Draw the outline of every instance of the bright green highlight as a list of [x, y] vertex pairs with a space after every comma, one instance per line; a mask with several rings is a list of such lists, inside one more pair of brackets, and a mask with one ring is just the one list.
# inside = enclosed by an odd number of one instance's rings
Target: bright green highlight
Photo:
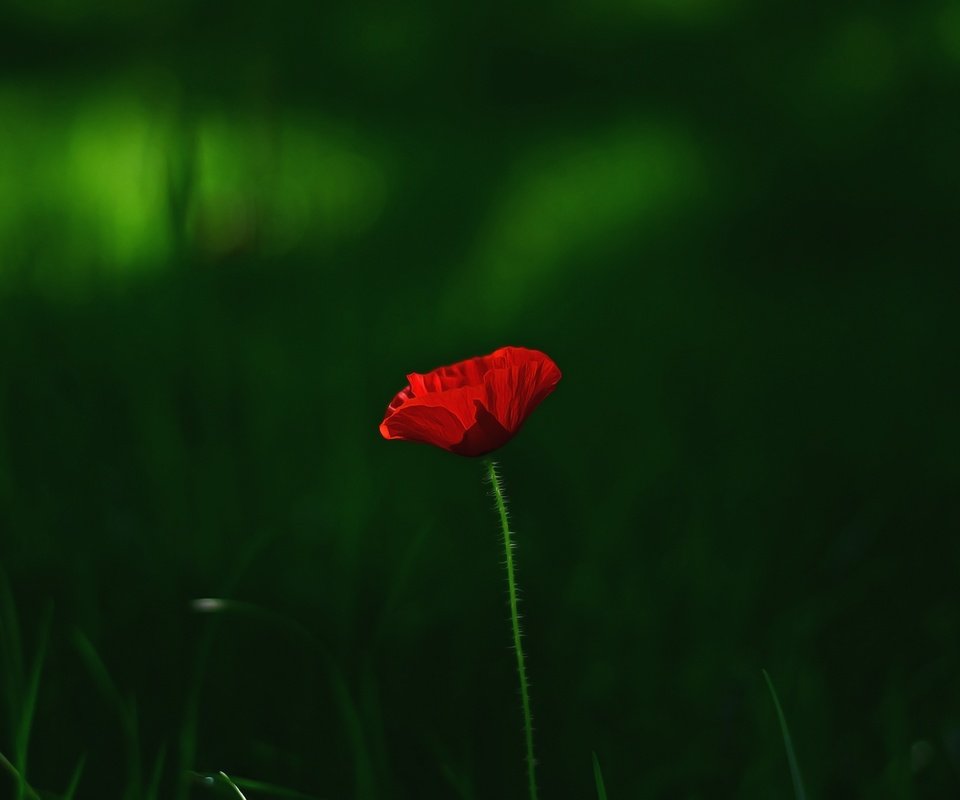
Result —
[[533, 749], [532, 715], [530, 705], [525, 660], [522, 648], [518, 609], [517, 591], [514, 565], [512, 536], [509, 526], [505, 495], [501, 478], [497, 471], [495, 462], [487, 459], [486, 466], [500, 518], [503, 536], [514, 648], [516, 655], [524, 723], [528, 785], [531, 800], [537, 800], [537, 792], [535, 776], [535, 761]]

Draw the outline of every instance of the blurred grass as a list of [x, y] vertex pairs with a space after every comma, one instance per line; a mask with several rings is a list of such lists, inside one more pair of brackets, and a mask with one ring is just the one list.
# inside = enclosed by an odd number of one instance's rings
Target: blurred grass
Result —
[[607, 795], [599, 761], [595, 753], [593, 753], [592, 756], [594, 776], [595, 780], [598, 800], [607, 800]]
[[763, 676], [769, 691], [775, 709], [788, 762], [794, 793], [795, 800], [806, 800], [806, 795], [798, 762], [784, 712], [783, 711], [773, 683], [768, 673], [763, 669]]
[[[960, 123], [955, 15], [944, 3], [876, 4], [869, 9], [732, 2], [566, 4], [547, 15], [497, 2], [469, 11], [431, 5], [250, 5], [49, 3], [6, 5], [0, 16], [0, 561], [12, 587], [2, 615], [4, 664], [0, 751], [17, 755], [32, 659], [48, 643], [29, 728], [30, 784], [78, 798], [209, 795], [187, 773], [241, 775], [316, 797], [521, 797], [522, 746], [494, 529], [477, 464], [423, 448], [382, 443], [375, 427], [404, 374], [512, 343], [543, 348], [559, 362], [565, 380], [500, 456], [514, 498], [543, 797], [592, 797], [597, 789], [583, 756], [600, 751], [613, 797], [765, 797], [784, 780], [776, 723], [755, 675], [762, 664], [778, 676], [811, 797], [936, 798], [955, 795], [960, 771], [960, 626], [956, 607], [958, 442], [952, 373], [960, 341], [955, 308]], [[81, 652], [96, 653], [126, 711], [136, 708], [140, 780], [117, 768], [131, 727], [92, 684]], [[302, 637], [255, 615], [197, 615], [189, 603], [207, 596], [262, 610], [307, 632]]]

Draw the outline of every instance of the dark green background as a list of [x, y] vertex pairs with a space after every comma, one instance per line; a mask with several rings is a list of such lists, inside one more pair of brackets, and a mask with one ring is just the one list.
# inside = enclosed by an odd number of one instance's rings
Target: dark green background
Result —
[[[78, 797], [144, 799], [154, 758], [165, 748], [159, 798], [215, 797], [178, 779], [187, 770], [224, 771], [329, 798], [522, 798], [522, 737], [495, 514], [477, 461], [378, 437], [377, 424], [405, 375], [512, 343], [546, 350], [564, 370], [563, 382], [498, 456], [513, 504], [543, 799], [594, 797], [590, 750], [598, 752], [611, 798], [789, 798], [791, 780], [761, 668], [777, 683], [811, 798], [948, 798], [960, 792], [960, 654], [956, 274], [960, 209], [960, 13], [952, 2], [834, 4], [743, 0], [599, 0], [541, 5], [424, 3], [26, 2], [0, 11], [0, 559], [21, 625], [21, 660], [5, 600], [1, 751], [10, 756], [24, 689], [17, 663], [32, 660], [49, 608], [52, 618], [27, 771], [37, 788], [61, 793], [80, 755], [88, 754]], [[199, 596], [247, 603], [213, 616], [190, 608]], [[122, 696], [126, 723], [93, 665], [95, 649]]]

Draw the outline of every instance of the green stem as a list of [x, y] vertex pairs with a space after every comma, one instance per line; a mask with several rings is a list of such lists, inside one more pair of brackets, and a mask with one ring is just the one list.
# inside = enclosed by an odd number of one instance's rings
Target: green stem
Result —
[[514, 648], [516, 656], [525, 732], [527, 774], [530, 800], [537, 800], [537, 790], [535, 776], [535, 761], [533, 747], [532, 717], [529, 696], [525, 660], [522, 647], [518, 608], [517, 588], [515, 576], [512, 535], [509, 526], [507, 508], [502, 481], [497, 471], [495, 462], [488, 459], [485, 463], [501, 523], [505, 552], [505, 558]]

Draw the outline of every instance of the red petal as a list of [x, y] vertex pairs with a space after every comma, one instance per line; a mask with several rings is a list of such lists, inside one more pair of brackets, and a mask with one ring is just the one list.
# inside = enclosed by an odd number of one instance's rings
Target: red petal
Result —
[[560, 371], [551, 359], [538, 351], [521, 348], [503, 348], [496, 353], [502, 353], [505, 366], [491, 370], [484, 375], [486, 405], [502, 425], [512, 433], [516, 433], [529, 415], [543, 399], [553, 391], [561, 377]]
[[519, 347], [502, 347], [490, 355], [469, 359], [425, 373], [408, 374], [409, 385], [399, 392], [390, 403], [380, 429], [384, 437], [426, 442], [465, 456], [481, 455], [502, 446], [519, 430], [528, 415], [555, 387], [561, 376], [556, 364], [542, 352]]
[[380, 425], [380, 433], [387, 439], [396, 439], [422, 442], [449, 449], [461, 443], [464, 437], [465, 429], [455, 414], [443, 407], [407, 404], [398, 408], [387, 416]]
[[469, 456], [480, 456], [499, 448], [512, 438], [513, 433], [505, 429], [492, 414], [482, 407], [480, 401], [476, 401], [475, 423], [466, 432], [461, 443], [449, 449], [460, 455]]

